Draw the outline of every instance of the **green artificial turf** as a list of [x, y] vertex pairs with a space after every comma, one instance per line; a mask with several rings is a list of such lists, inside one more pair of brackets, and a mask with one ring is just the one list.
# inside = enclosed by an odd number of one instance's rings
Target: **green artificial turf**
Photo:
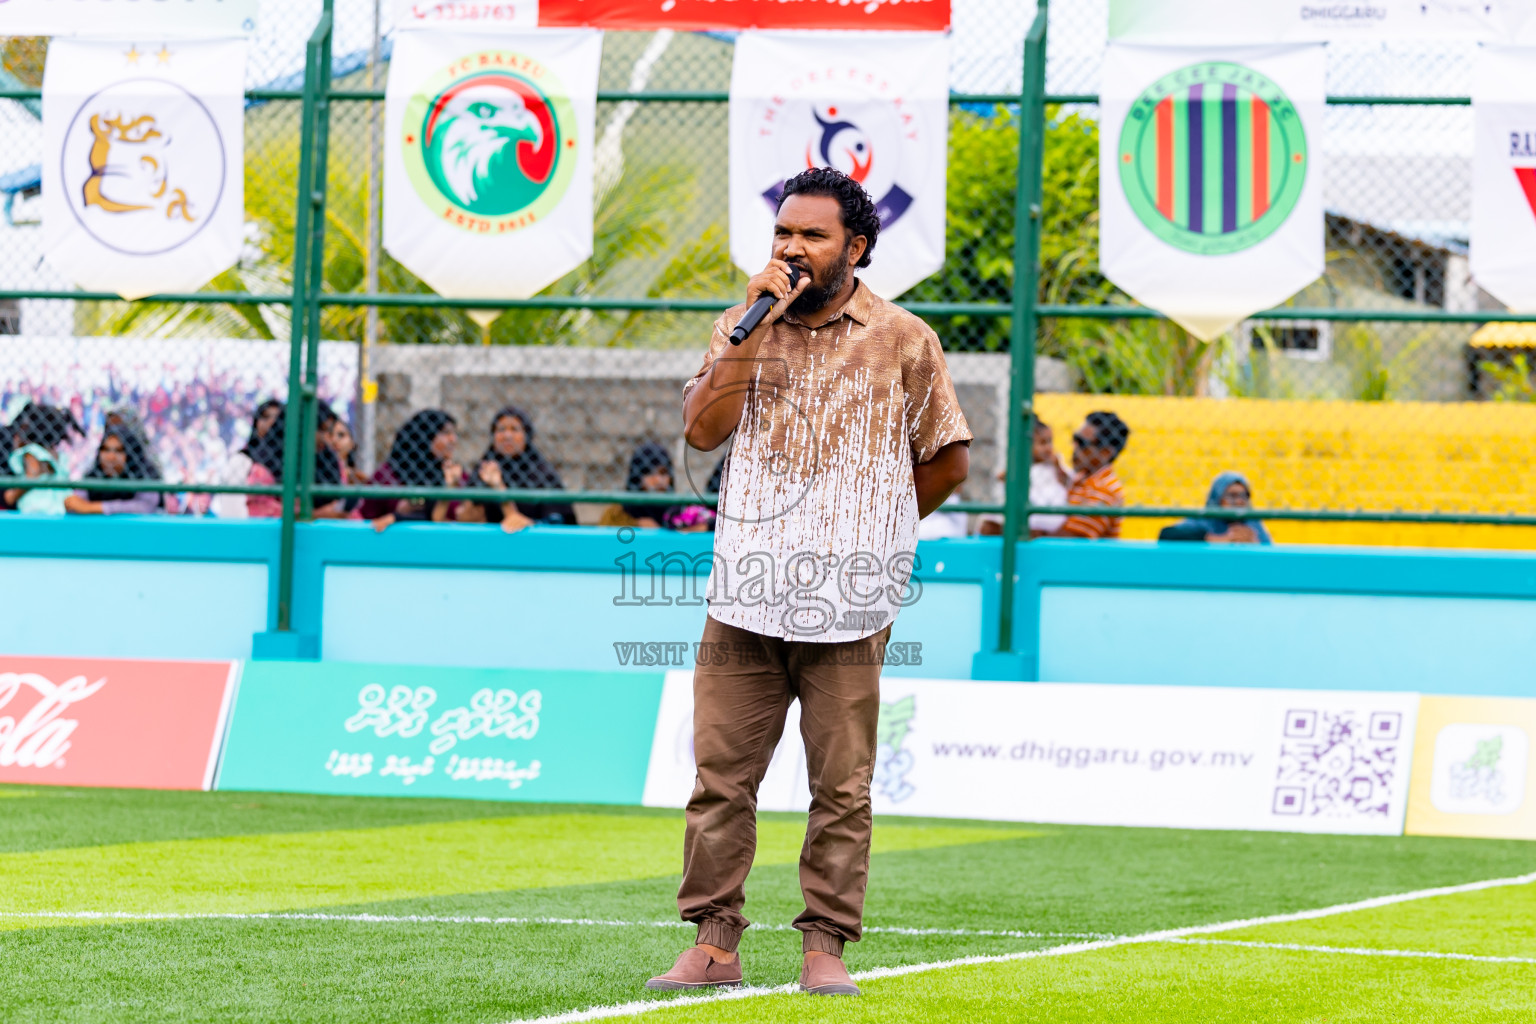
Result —
[[431, 823], [483, 818], [574, 813], [670, 816], [672, 812], [637, 808], [533, 804], [428, 798], [396, 799], [255, 793], [124, 790], [11, 786], [0, 787], [0, 853], [106, 844]]
[[820, 999], [792, 994], [674, 1008], [639, 1018], [649, 1024], [731, 1024], [738, 1022], [927, 1022], [931, 1024], [1108, 1024], [1468, 1024], [1475, 1021], [1529, 1024], [1536, 1012], [1532, 967], [1343, 957], [1285, 951], [1147, 945], [1011, 963], [976, 965], [866, 982], [860, 999]]
[[[692, 934], [674, 923], [682, 825], [679, 812], [407, 800], [1, 788], [0, 837], [0, 914], [75, 911], [368, 914], [389, 917], [581, 918], [628, 924], [276, 920], [270, 918], [88, 921], [0, 916], [0, 1018], [16, 1022], [379, 1021], [489, 1024], [647, 998], [642, 981], [667, 967]], [[1519, 874], [1536, 869], [1536, 846], [1515, 842], [1033, 826], [894, 818], [878, 821], [865, 923], [873, 929], [962, 929], [966, 935], [874, 931], [847, 951], [852, 970], [1038, 951], [1098, 934], [1122, 935], [1287, 912], [1409, 890]], [[1536, 966], [1395, 961], [1222, 946], [1147, 944], [875, 979], [859, 1001], [767, 996], [664, 1010], [655, 1020], [1453, 1020], [1502, 1020], [1515, 1007], [1536, 1018]], [[1306, 922], [1247, 929], [1213, 938], [1408, 948], [1479, 951], [1535, 950], [1536, 887], [1446, 897]], [[793, 982], [799, 967], [799, 935], [786, 927], [800, 909], [796, 866], [803, 816], [763, 815], [760, 856], [749, 880], [747, 915], [760, 924], [742, 940], [747, 979], [758, 986]]]

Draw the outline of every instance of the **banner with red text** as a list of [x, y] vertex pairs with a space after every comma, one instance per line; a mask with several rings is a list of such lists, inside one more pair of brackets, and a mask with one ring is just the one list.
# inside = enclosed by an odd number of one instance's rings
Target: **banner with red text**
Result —
[[730, 96], [730, 246], [733, 261], [750, 275], [762, 270], [770, 257], [778, 196], [786, 179], [811, 167], [832, 166], [860, 182], [878, 207], [881, 229], [870, 267], [857, 273], [877, 295], [892, 299], [943, 267], [945, 256], [945, 173], [947, 150], [949, 45], [943, 34], [917, 34], [853, 38], [843, 34], [745, 32], [737, 39]]
[[238, 676], [238, 662], [176, 662], [7, 656], [0, 659], [0, 782], [9, 783], [172, 789], [211, 789], [219, 751]]
[[475, 32], [419, 31], [401, 33], [395, 43], [387, 88], [383, 243], [391, 255], [440, 294], [449, 297], [528, 298], [578, 266], [592, 254], [594, 122], [602, 33], [588, 29], [531, 29], [514, 33], [487, 29]]
[[1469, 264], [1474, 283], [1515, 311], [1536, 311], [1536, 47], [1483, 46], [1473, 66], [1474, 145], [1472, 207]]
[[538, 23], [547, 26], [589, 26], [613, 29], [649, 30], [666, 28], [678, 30], [744, 29], [827, 29], [943, 31], [949, 27], [951, 0], [721, 0], [537, 0]]

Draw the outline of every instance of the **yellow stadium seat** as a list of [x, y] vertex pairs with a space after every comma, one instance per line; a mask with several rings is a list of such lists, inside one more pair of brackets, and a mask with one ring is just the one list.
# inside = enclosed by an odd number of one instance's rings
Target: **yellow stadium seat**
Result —
[[[1211, 481], [1222, 471], [1235, 470], [1248, 476], [1258, 508], [1531, 514], [1536, 507], [1536, 405], [1511, 402], [1464, 403], [1300, 401], [1066, 394], [1041, 394], [1036, 397], [1037, 414], [1053, 428], [1062, 458], [1070, 457], [1070, 437], [1089, 411], [1114, 410], [1132, 429], [1129, 445], [1117, 464], [1129, 504], [1158, 507], [1202, 507]], [[1536, 548], [1536, 527], [1275, 520], [1268, 525], [1276, 543], [1505, 548]], [[1153, 539], [1171, 519], [1126, 518], [1121, 529], [1126, 539]]]

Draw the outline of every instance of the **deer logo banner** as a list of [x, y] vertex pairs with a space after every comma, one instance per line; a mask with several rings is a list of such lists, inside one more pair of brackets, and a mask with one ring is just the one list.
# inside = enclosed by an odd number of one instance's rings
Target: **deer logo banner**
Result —
[[60, 38], [50, 44], [43, 86], [43, 223], [45, 259], [61, 273], [85, 289], [114, 292], [130, 300], [158, 292], [194, 291], [236, 262], [244, 239], [243, 85], [247, 43], [243, 40], [136, 42], [88, 41]]

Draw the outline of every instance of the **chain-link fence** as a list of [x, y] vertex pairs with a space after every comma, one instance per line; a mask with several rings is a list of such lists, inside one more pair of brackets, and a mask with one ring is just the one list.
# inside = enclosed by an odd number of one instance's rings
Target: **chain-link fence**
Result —
[[[247, 246], [238, 264], [197, 294], [126, 303], [75, 291], [40, 259], [38, 101], [45, 40], [4, 40], [0, 108], [15, 143], [0, 166], [6, 213], [0, 270], [0, 414], [13, 423], [28, 403], [65, 408], [76, 423], [57, 446], [59, 475], [100, 474], [94, 495], [168, 492], [164, 510], [498, 522], [649, 523], [706, 529], [723, 457], [683, 445], [678, 404], [720, 310], [740, 300], [745, 280], [727, 251], [727, 103], [734, 41], [718, 33], [607, 32], [596, 122], [594, 256], [532, 301], [443, 301], [381, 249], [382, 102], [390, 65], [392, 5], [359, 0], [265, 3], [249, 63], [245, 142]], [[1172, 514], [1199, 513], [1219, 472], [1240, 471], [1277, 539], [1429, 542], [1522, 543], [1523, 529], [1474, 535], [1475, 522], [1523, 523], [1534, 398], [1526, 327], [1484, 326], [1499, 315], [1466, 274], [1471, 134], [1469, 43], [1332, 45], [1325, 140], [1328, 272], [1287, 304], [1207, 344], [1133, 304], [1098, 272], [1098, 79], [1105, 34], [1104, 4], [1059, 4], [1050, 11], [1047, 60], [1036, 60], [1029, 5], [993, 0], [954, 0], [945, 268], [901, 297], [940, 334], [975, 441], [962, 511], [1007, 511], [1018, 525], [1053, 492], [1030, 495], [1030, 412], [1054, 429], [1061, 457], [1089, 411], [1115, 411], [1132, 429], [1118, 467], [1127, 508], [1123, 537], [1154, 537]], [[110, 424], [136, 436], [98, 457]], [[162, 481], [113, 480], [120, 461]], [[278, 407], [291, 393], [314, 397], [289, 416]], [[1040, 216], [1016, 220], [1038, 191]], [[37, 440], [12, 429], [7, 446]]]

